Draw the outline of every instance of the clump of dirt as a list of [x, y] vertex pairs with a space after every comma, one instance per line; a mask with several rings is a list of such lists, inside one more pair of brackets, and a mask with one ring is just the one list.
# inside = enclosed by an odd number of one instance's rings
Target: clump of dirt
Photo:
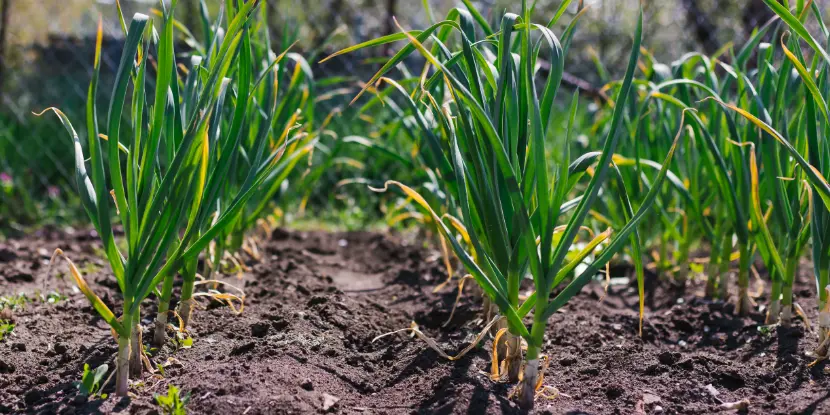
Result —
[[[434, 294], [431, 290], [446, 277], [440, 256], [416, 246], [407, 246], [394, 236], [363, 232], [334, 233], [279, 230], [260, 247], [262, 261], [249, 263], [250, 272], [226, 279], [246, 292], [245, 312], [235, 316], [229, 308], [205, 301], [194, 317], [192, 347], [175, 350], [172, 344], [152, 352], [151, 359], [165, 368], [134, 383], [131, 398], [87, 399], [79, 395], [73, 383], [80, 379], [84, 363], [93, 367], [112, 362], [117, 348], [109, 329], [68, 280], [54, 277], [64, 264], [48, 272], [48, 258], [60, 246], [86, 273], [91, 286], [112, 308], [120, 302], [94, 232], [45, 230], [25, 238], [0, 243], [0, 296], [24, 293], [32, 300], [13, 310], [14, 331], [0, 343], [0, 413], [159, 413], [152, 394], [165, 394], [172, 383], [191, 396], [187, 408], [191, 413], [304, 414], [308, 413], [383, 414], [429, 413], [452, 414], [512, 414], [521, 412], [507, 397], [511, 386], [489, 381], [489, 341], [457, 362], [445, 361], [419, 341], [402, 333], [371, 342], [377, 335], [407, 327], [414, 320], [450, 354], [466, 346], [480, 330], [480, 301], [472, 293], [464, 296], [451, 322], [444, 327], [456, 296], [451, 287]], [[555, 399], [538, 398], [536, 414], [710, 413], [720, 411], [720, 403], [750, 399], [749, 413], [829, 413], [828, 384], [823, 365], [810, 366], [805, 352], [815, 345], [815, 337], [799, 322], [789, 329], [763, 327], [763, 313], [737, 318], [731, 305], [700, 298], [700, 282], [679, 288], [652, 275], [648, 283], [647, 314], [642, 338], [638, 336], [637, 293], [635, 284], [612, 285], [607, 296], [599, 285], [591, 285], [551, 319], [543, 347], [551, 362], [544, 382], [561, 392]], [[809, 268], [805, 266], [795, 293], [812, 319], [816, 315]], [[145, 308], [147, 330], [155, 313], [150, 300]], [[625, 266], [613, 272], [626, 273]]]

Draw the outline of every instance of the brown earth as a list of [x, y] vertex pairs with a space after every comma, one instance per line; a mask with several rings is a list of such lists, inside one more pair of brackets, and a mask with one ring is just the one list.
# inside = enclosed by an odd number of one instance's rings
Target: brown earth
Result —
[[[230, 276], [229, 282], [244, 287], [247, 297], [244, 313], [235, 316], [229, 308], [207, 303], [195, 315], [192, 347], [175, 351], [169, 345], [150, 356], [155, 364], [168, 363], [163, 374], [148, 374], [133, 386], [131, 398], [84, 399], [72, 383], [80, 379], [83, 365], [111, 364], [117, 347], [106, 325], [68, 281], [48, 274], [48, 256], [59, 246], [86, 272], [90, 285], [112, 308], [119, 302], [116, 288], [98, 251], [99, 242], [91, 233], [43, 230], [24, 239], [0, 242], [0, 296], [56, 292], [69, 296], [52, 304], [36, 300], [12, 312], [15, 330], [0, 343], [0, 413], [157, 413], [153, 393], [164, 394], [172, 383], [191, 395], [188, 412], [224, 414], [310, 414], [327, 412], [349, 414], [511, 414], [520, 412], [507, 397], [511, 386], [489, 381], [489, 341], [457, 362], [445, 361], [421, 342], [402, 333], [373, 342], [374, 336], [416, 323], [451, 354], [467, 345], [478, 331], [479, 300], [466, 294], [449, 326], [443, 328], [456, 294], [450, 288], [433, 295], [432, 291], [445, 275], [439, 255], [403, 242], [401, 237], [365, 232], [338, 233], [278, 231], [260, 248], [264, 258], [238, 281]], [[763, 319], [760, 313], [747, 318], [735, 318], [732, 305], [700, 299], [698, 283], [682, 289], [653, 277], [647, 283], [647, 317], [643, 338], [637, 336], [636, 291], [631, 284], [613, 285], [604, 301], [600, 284], [590, 285], [550, 321], [544, 351], [552, 359], [545, 382], [562, 393], [554, 399], [537, 398], [536, 414], [716, 413], [720, 403], [750, 399], [749, 413], [830, 413], [828, 383], [823, 364], [810, 368], [805, 352], [815, 345], [815, 338], [800, 321], [791, 329], [759, 329]], [[805, 267], [795, 292], [813, 320], [816, 314], [809, 268]], [[153, 314], [152, 298], [145, 303], [146, 328]], [[716, 399], [705, 387], [710, 384], [719, 394]], [[67, 271], [62, 262], [51, 273]], [[613, 273], [627, 273], [623, 266]]]

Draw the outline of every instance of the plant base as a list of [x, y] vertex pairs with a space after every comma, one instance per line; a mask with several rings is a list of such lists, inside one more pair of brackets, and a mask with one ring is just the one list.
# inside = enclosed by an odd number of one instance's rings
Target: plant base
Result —
[[767, 313], [765, 320], [765, 324], [768, 325], [777, 324], [779, 321], [779, 314], [781, 310], [780, 305], [780, 300], [772, 300], [769, 305]]
[[118, 352], [116, 360], [116, 390], [115, 392], [117, 396], [127, 396], [129, 387], [128, 381], [129, 377], [129, 370], [131, 350], [130, 339], [128, 338], [118, 337]]
[[133, 334], [131, 340], [131, 346], [129, 362], [130, 378], [135, 379], [141, 379], [143, 372], [142, 349], [143, 351], [143, 337], [141, 327], [137, 324], [133, 330]]
[[157, 316], [156, 320], [154, 324], [154, 331], [153, 344], [158, 347], [162, 347], [166, 341], [166, 328], [168, 317], [168, 312], [159, 312]]
[[675, 275], [675, 281], [683, 285], [688, 281], [689, 275], [689, 266], [687, 262], [683, 262], [679, 265], [679, 269]]
[[179, 307], [179, 314], [182, 319], [182, 328], [186, 329], [191, 322], [192, 317], [193, 305], [193, 298], [187, 298], [189, 299], [184, 299], [180, 302]]
[[780, 318], [780, 322], [781, 326], [789, 328], [792, 325], [793, 309], [792, 305], [784, 305], [781, 311]]
[[508, 379], [509, 382], [514, 383], [519, 381], [519, 377], [521, 370], [522, 359], [521, 338], [520, 336], [515, 336], [508, 332], [504, 337], [506, 338], [504, 342], [506, 349], [506, 353], [505, 363]]
[[[498, 313], [498, 309], [495, 303], [494, 304], [487, 295], [482, 295], [482, 306], [483, 320], [485, 324], [491, 320]], [[497, 326], [501, 323], [499, 322], [491, 328], [491, 332], [494, 336], [496, 332], [500, 329]]]
[[753, 303], [746, 288], [741, 286], [736, 305], [736, 310], [740, 316], [744, 316], [748, 315], [752, 312], [753, 308]]
[[814, 351], [815, 356], [819, 358], [826, 358], [828, 355], [828, 348], [830, 348], [830, 311], [821, 311], [819, 314], [818, 345]]
[[521, 408], [526, 411], [532, 410], [534, 405], [536, 385], [539, 374], [539, 359], [534, 359], [528, 361], [525, 367], [522, 381], [519, 385], [518, 396], [518, 403]]
[[718, 298], [723, 301], [728, 301], [729, 297], [730, 297], [729, 292], [729, 272], [725, 272], [720, 274], [719, 278], [718, 291]]
[[710, 276], [707, 280], [704, 293], [705, 298], [711, 299], [717, 296], [716, 278]]

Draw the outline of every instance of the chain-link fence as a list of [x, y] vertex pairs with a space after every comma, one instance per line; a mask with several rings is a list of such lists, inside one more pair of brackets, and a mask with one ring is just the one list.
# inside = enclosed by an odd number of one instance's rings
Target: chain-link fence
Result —
[[[70, 142], [62, 126], [52, 117], [39, 118], [32, 114], [52, 105], [66, 112], [78, 127], [82, 126], [88, 85], [94, 53], [95, 33], [99, 16], [103, 17], [102, 77], [114, 73], [120, 55], [122, 34], [114, 2], [66, 0], [53, 1], [5, 0], [2, 3], [2, 42], [0, 58], [0, 164], [0, 170], [37, 195], [60, 192], [70, 183], [73, 159]], [[125, 12], [145, 10], [148, 2], [123, 0]]]
[[[73, 162], [70, 143], [62, 126], [52, 117], [37, 118], [31, 112], [53, 106], [60, 107], [83, 133], [84, 108], [94, 51], [94, 38], [99, 16], [103, 18], [102, 84], [100, 102], [108, 101], [107, 85], [118, 63], [123, 35], [117, 15], [115, 0], [0, 0], [0, 176], [4, 181], [13, 178], [37, 195], [52, 194], [71, 189]], [[268, 10], [267, 22], [275, 39], [289, 33], [300, 41], [296, 49], [305, 54], [317, 53], [318, 58], [334, 50], [398, 30], [393, 21], [394, 15], [404, 28], [422, 28], [446, 15], [451, 7], [462, 6], [459, 0], [429, 0], [431, 14], [423, 6], [426, 1], [405, 0], [264, 0]], [[754, 25], [767, 19], [769, 13], [761, 0], [663, 0], [645, 2], [647, 24], [646, 45], [658, 59], [669, 60], [686, 51], [698, 49], [712, 52], [728, 41], [740, 42]], [[597, 85], [599, 81], [592, 59], [599, 58], [614, 76], [625, 59], [634, 25], [638, 0], [584, 0], [588, 10], [582, 18], [569, 56], [568, 75], [586, 85]], [[320, 65], [312, 62], [317, 77], [346, 76], [366, 80], [379, 65], [367, 58], [383, 56], [391, 51], [382, 47]], [[179, 0], [176, 12], [179, 20], [199, 33], [199, 0]], [[498, 15], [503, 9], [519, 13], [519, 0], [479, 0], [474, 2], [487, 16]], [[135, 12], [147, 13], [159, 0], [120, 0], [127, 19]], [[561, 0], [538, 0], [535, 11], [540, 22], [550, 19]], [[555, 29], [559, 34], [573, 17], [578, 1], [572, 1], [571, 10]], [[211, 14], [215, 15], [226, 1], [204, 0]]]

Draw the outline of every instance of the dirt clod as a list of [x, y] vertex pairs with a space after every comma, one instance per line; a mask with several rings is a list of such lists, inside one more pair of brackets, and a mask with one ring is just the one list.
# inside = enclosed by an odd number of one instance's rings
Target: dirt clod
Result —
[[64, 343], [58, 342], [53, 345], [53, 349], [54, 351], [57, 355], [61, 355], [65, 354], [68, 351], [69, 347]]
[[232, 349], [229, 356], [237, 356], [245, 354], [251, 352], [256, 346], [256, 342], [249, 342], [237, 346]]
[[572, 355], [566, 355], [559, 360], [560, 365], [565, 366], [569, 366], [573, 365], [577, 363], [577, 357]]
[[283, 241], [288, 239], [290, 235], [290, 233], [286, 230], [282, 228], [278, 228], [273, 231], [271, 235], [271, 239], [274, 241]]
[[307, 303], [307, 307], [312, 307], [318, 305], [327, 303], [329, 299], [323, 296], [318, 296], [314, 295], [316, 296], [311, 297]]
[[0, 360], [0, 373], [4, 373], [8, 374], [10, 373], [14, 373], [16, 369], [14, 365], [3, 360]]
[[25, 272], [15, 272], [11, 274], [6, 276], [6, 280], [10, 283], [25, 283], [34, 281], [34, 277], [31, 273]]
[[326, 393], [323, 394], [323, 395], [323, 403], [322, 407], [323, 411], [329, 411], [333, 409], [341, 399], [337, 397]]
[[745, 385], [745, 381], [743, 377], [737, 370], [731, 369], [727, 369], [715, 373], [715, 377], [719, 385], [731, 391], [734, 391], [741, 388]]
[[0, 263], [10, 262], [17, 258], [17, 255], [11, 249], [3, 247], [0, 247]]
[[252, 324], [250, 327], [252, 337], [261, 338], [267, 336], [270, 328], [271, 328], [271, 323], [263, 321]]
[[315, 389], [311, 380], [307, 378], [307, 379], [304, 380], [300, 385], [302, 388], [308, 391], [312, 391]]
[[24, 401], [26, 405], [32, 405], [36, 403], [42, 399], [43, 395], [43, 393], [39, 390], [35, 389], [28, 392], [24, 395]]
[[658, 354], [658, 359], [662, 364], [667, 365], [672, 365], [676, 363], [680, 359], [682, 355], [679, 353], [674, 353], [667, 351]]
[[661, 402], [661, 398], [655, 394], [649, 393], [648, 392], [643, 394], [643, 401], [645, 405], [653, 405]]
[[610, 385], [606, 387], [605, 392], [606, 395], [609, 399], [614, 400], [618, 398], [623, 395], [625, 391], [621, 386], [617, 385]]

